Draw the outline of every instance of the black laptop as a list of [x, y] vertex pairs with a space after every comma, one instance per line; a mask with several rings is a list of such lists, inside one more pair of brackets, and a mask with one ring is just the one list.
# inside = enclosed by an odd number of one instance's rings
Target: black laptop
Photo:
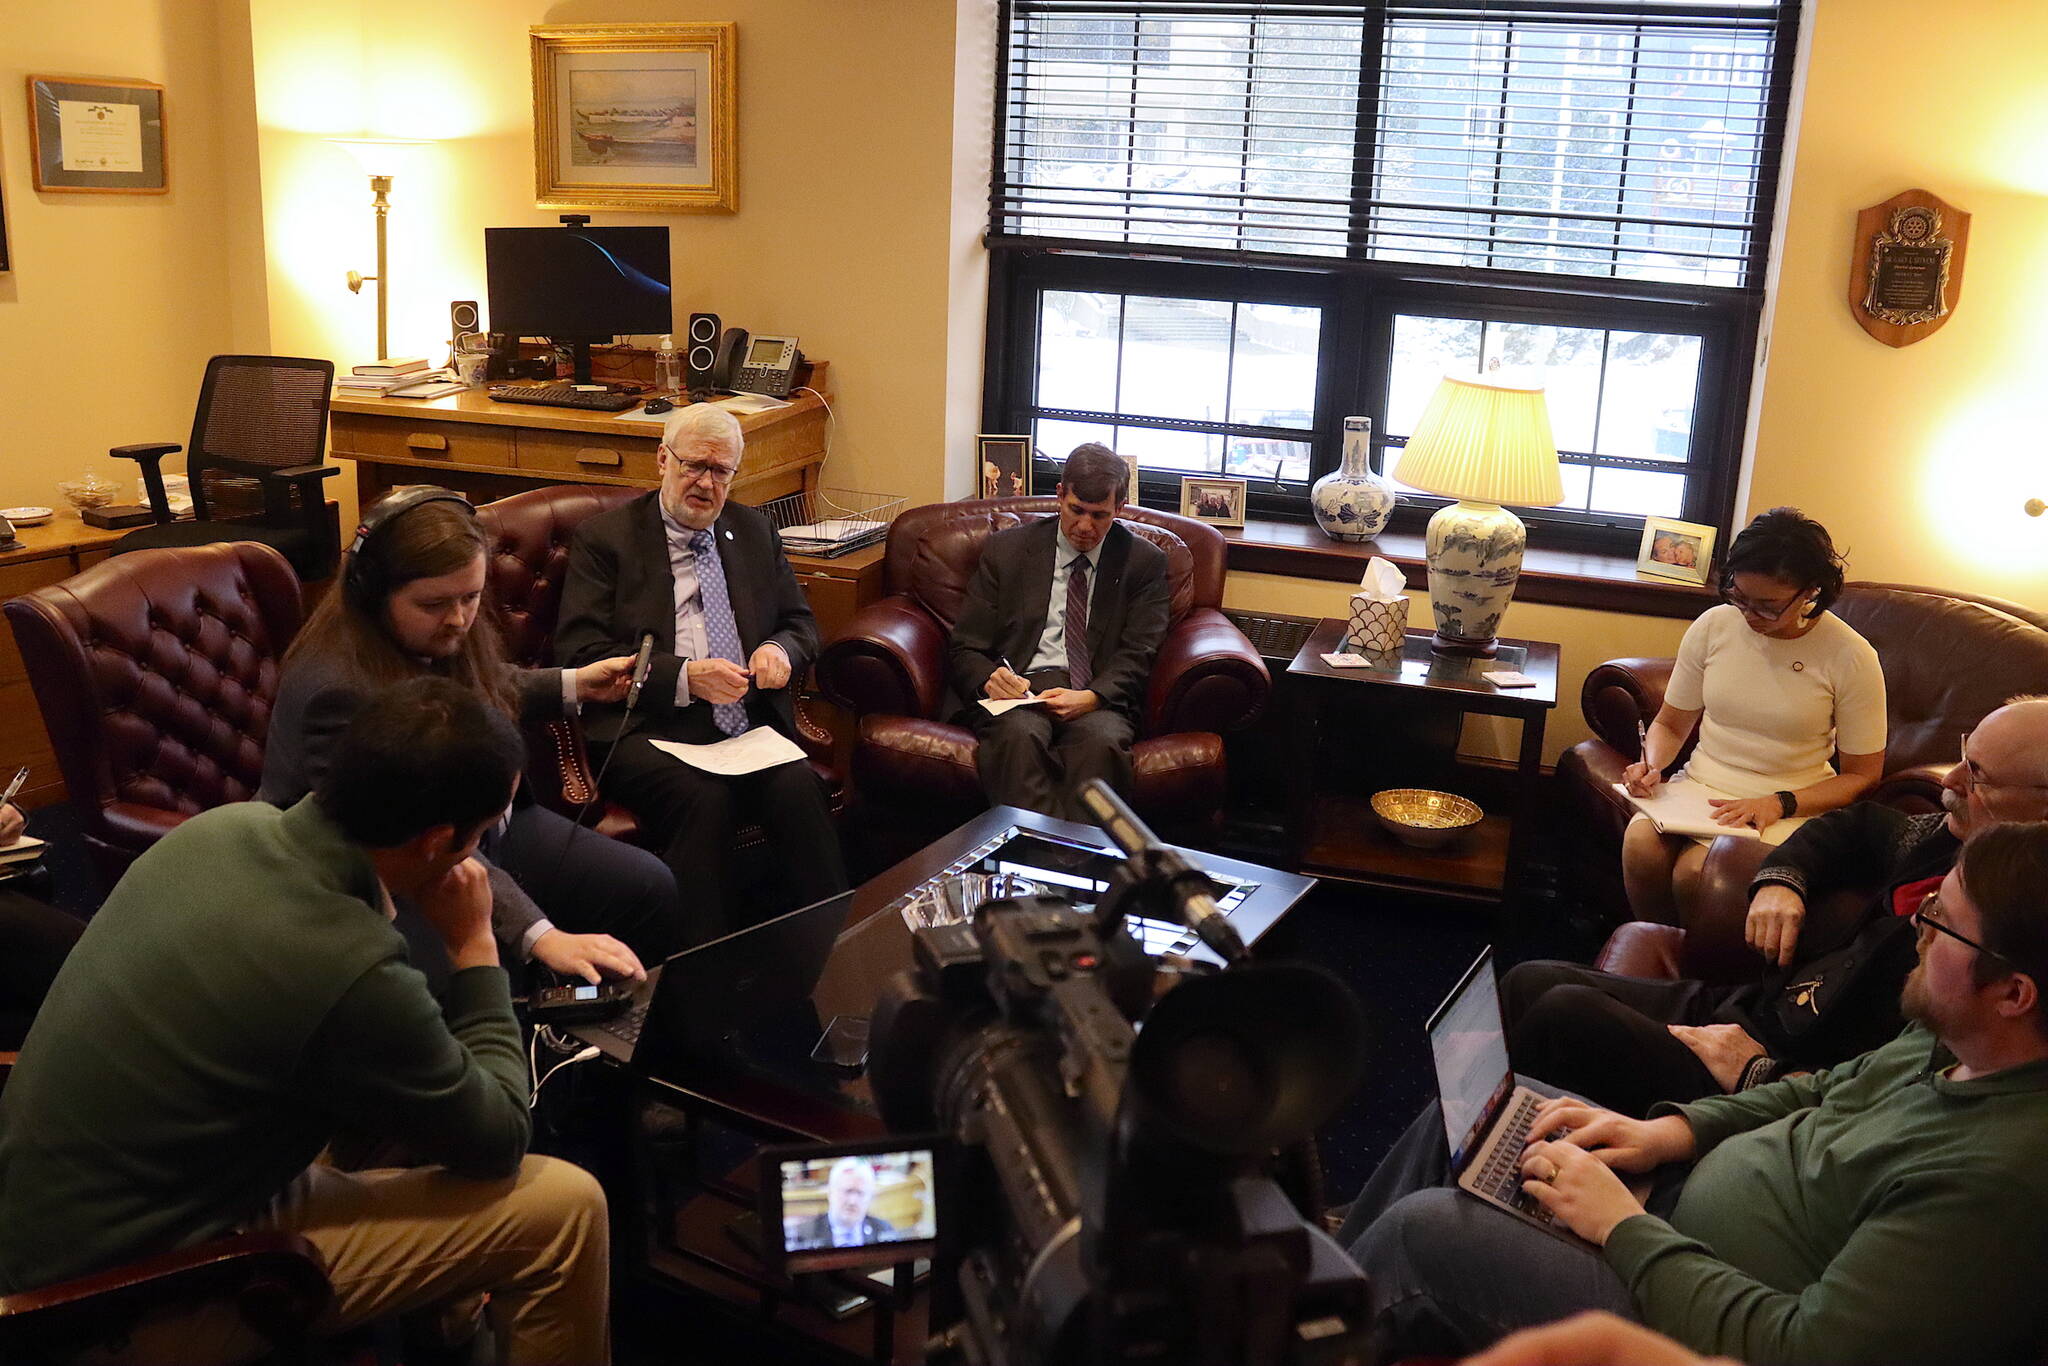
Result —
[[810, 998], [854, 906], [851, 891], [680, 952], [650, 971], [628, 1010], [608, 1020], [573, 1025], [566, 1032], [647, 1076], [659, 1077], [692, 1060], [729, 1060], [752, 1051], [760, 1036], [809, 1031], [804, 1048], [816, 1041], [819, 1028]]

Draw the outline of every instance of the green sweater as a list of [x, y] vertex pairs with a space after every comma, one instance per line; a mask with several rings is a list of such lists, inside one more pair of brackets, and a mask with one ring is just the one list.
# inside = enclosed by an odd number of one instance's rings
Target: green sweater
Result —
[[1954, 1060], [1924, 1027], [1913, 1024], [1892, 1042], [1836, 1068], [1685, 1106], [1660, 1105], [1653, 1114], [1680, 1113], [1692, 1125], [1700, 1158], [1668, 1223], [1647, 1215], [1628, 1218], [1608, 1238], [1606, 1257], [1630, 1288], [1647, 1324], [1697, 1350], [1760, 1366], [1788, 1363], [2035, 1361], [2048, 1337], [2048, 1302], [2038, 1288], [2048, 1257], [2048, 1061], [1961, 1083], [1937, 1075]]
[[474, 1176], [502, 1176], [517, 1167], [530, 1137], [524, 1058], [502, 968], [457, 971], [437, 1004], [386, 917], [372, 863], [307, 798], [285, 812], [255, 801], [219, 808], [186, 821], [139, 859], [91, 922], [43, 1004], [0, 1101], [0, 1291], [28, 1289], [216, 1236], [257, 1215], [343, 1128], [401, 1140], [423, 1159]]

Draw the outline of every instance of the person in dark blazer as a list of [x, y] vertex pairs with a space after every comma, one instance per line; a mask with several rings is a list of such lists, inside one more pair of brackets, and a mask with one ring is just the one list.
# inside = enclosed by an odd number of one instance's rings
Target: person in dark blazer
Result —
[[[978, 732], [978, 768], [990, 801], [1076, 820], [1090, 820], [1076, 794], [1089, 779], [1100, 777], [1128, 796], [1132, 777], [1131, 748], [1151, 669], [1169, 623], [1171, 595], [1165, 552], [1117, 522], [1129, 476], [1125, 460], [1099, 443], [1086, 443], [1069, 454], [1058, 489], [1058, 515], [1002, 532], [990, 538], [971, 581], [950, 641], [949, 674], [955, 695], [968, 701], [960, 722]], [[1031, 696], [1041, 701], [993, 716], [977, 699], [1010, 700]]]
[[652, 667], [631, 715], [619, 704], [593, 706], [584, 717], [587, 739], [608, 751], [600, 758], [603, 792], [635, 813], [692, 903], [725, 910], [728, 928], [737, 928], [729, 862], [735, 827], [749, 818], [765, 827], [783, 885], [783, 909], [810, 904], [846, 890], [846, 874], [825, 791], [807, 763], [795, 761], [740, 776], [710, 775], [654, 747], [653, 740], [709, 745], [763, 726], [797, 739], [792, 692], [819, 650], [815, 619], [769, 519], [757, 510], [727, 500], [744, 452], [738, 420], [713, 404], [691, 404], [670, 415], [657, 454], [661, 488], [583, 523], [571, 542], [555, 645], [558, 661], [571, 668], [638, 651], [644, 636], [653, 636]]
[[897, 1231], [892, 1223], [868, 1212], [879, 1183], [874, 1167], [863, 1158], [851, 1155], [840, 1158], [828, 1173], [827, 1210], [800, 1224], [793, 1250], [859, 1246], [889, 1239]]
[[[611, 658], [575, 671], [515, 668], [505, 662], [492, 615], [486, 608], [486, 539], [466, 501], [450, 491], [414, 486], [394, 491], [364, 511], [363, 529], [345, 555], [336, 588], [322, 602], [288, 649], [269, 727], [258, 799], [289, 808], [320, 783], [336, 740], [370, 697], [393, 682], [435, 673], [464, 684], [516, 724], [535, 725], [566, 716], [594, 700], [624, 695], [633, 659]], [[642, 960], [659, 961], [702, 930], [685, 917], [673, 878], [656, 857], [586, 829], [536, 803], [523, 782], [507, 821], [485, 835], [482, 851], [493, 889], [493, 925], [509, 963], [531, 959], [553, 970], [590, 981], [643, 975]], [[399, 926], [422, 956], [419, 966], [437, 980], [436, 947], [407, 916]]]

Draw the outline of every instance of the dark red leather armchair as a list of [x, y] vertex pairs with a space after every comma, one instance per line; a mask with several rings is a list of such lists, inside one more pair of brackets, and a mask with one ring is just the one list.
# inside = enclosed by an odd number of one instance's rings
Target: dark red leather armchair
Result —
[[[646, 490], [624, 486], [556, 485], [526, 491], [479, 507], [476, 514], [488, 538], [490, 596], [498, 611], [507, 657], [525, 667], [554, 667], [553, 642], [566, 575], [569, 542], [584, 520], [639, 497]], [[592, 794], [592, 773], [579, 733], [565, 722], [549, 726], [545, 737], [528, 737], [548, 749], [533, 755], [538, 794], [544, 802], [571, 813]], [[836, 794], [837, 782], [828, 765], [832, 738], [810, 721], [799, 700], [796, 715], [800, 741], [816, 769]], [[639, 828], [630, 812], [606, 802], [596, 828], [618, 838], [637, 843]], [[742, 846], [764, 842], [757, 826], [741, 826], [739, 842]], [[551, 778], [539, 780], [544, 768]]]
[[[1861, 582], [1849, 584], [1832, 610], [1876, 648], [1886, 680], [1888, 720], [1887, 774], [1869, 796], [1918, 813], [1939, 808], [1941, 778], [1957, 759], [1961, 734], [2014, 693], [2048, 691], [2048, 617], [2013, 602], [1918, 586]], [[1556, 770], [1564, 806], [1564, 863], [1572, 891], [1588, 906], [1616, 921], [1630, 918], [1620, 879], [1620, 841], [1633, 809], [1611, 790], [1624, 768], [1638, 757], [1637, 721], [1650, 722], [1662, 704], [1674, 660], [1630, 658], [1608, 661], [1589, 672], [1581, 691], [1581, 710], [1596, 736], [1566, 751]], [[1698, 919], [1714, 921], [1716, 942], [1724, 944], [1730, 928], [1721, 918], [1732, 913], [1733, 949], [1755, 962], [1740, 940], [1746, 897], [1738, 908], [1720, 904]], [[1751, 842], [1722, 840], [1709, 863], [1735, 864], [1721, 846]]]
[[[986, 805], [976, 769], [976, 737], [945, 718], [947, 641], [983, 547], [994, 533], [1054, 513], [1055, 499], [970, 500], [915, 508], [899, 516], [890, 529], [884, 567], [884, 598], [860, 612], [823, 651], [817, 668], [821, 691], [862, 719], [852, 759], [852, 791], [864, 815], [884, 811], [923, 834], [948, 829]], [[1265, 704], [1272, 684], [1264, 662], [1241, 632], [1221, 614], [1227, 544], [1214, 527], [1172, 514], [1126, 507], [1122, 522], [1166, 551], [1172, 588], [1172, 623], [1155, 663], [1136, 743], [1134, 806], [1149, 822], [1166, 829], [1196, 830], [1213, 822], [1224, 799], [1225, 762], [1221, 735], [1252, 720]]]
[[183, 548], [145, 550], [109, 559], [67, 580], [9, 600], [5, 607], [90, 852], [109, 883], [163, 834], [202, 809], [254, 797], [283, 653], [301, 623], [300, 583], [281, 553], [257, 542], [236, 542]]

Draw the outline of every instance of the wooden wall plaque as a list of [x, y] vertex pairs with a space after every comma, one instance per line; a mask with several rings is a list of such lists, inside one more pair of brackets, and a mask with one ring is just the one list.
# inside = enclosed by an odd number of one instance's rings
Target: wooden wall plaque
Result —
[[1859, 325], [1875, 339], [1895, 348], [1910, 345], [1939, 330], [1953, 313], [1960, 296], [1970, 216], [1927, 191], [1913, 189], [1859, 212], [1848, 287], [1849, 308]]

